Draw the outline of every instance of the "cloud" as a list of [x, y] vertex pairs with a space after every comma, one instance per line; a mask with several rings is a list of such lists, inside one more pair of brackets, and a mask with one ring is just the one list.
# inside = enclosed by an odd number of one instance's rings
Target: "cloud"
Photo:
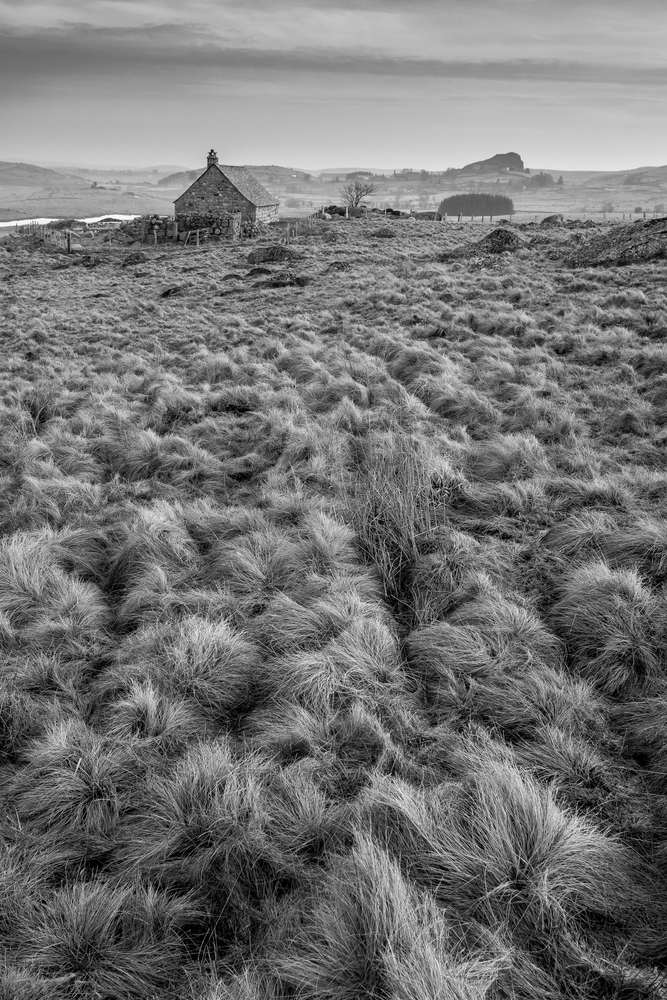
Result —
[[326, 74], [498, 81], [549, 81], [553, 82], [631, 85], [667, 85], [667, 66], [648, 62], [619, 64], [606, 61], [518, 57], [487, 59], [443, 58], [423, 58], [380, 51], [370, 45], [346, 50], [330, 47], [263, 48], [212, 43], [209, 35], [201, 25], [161, 25], [131, 29], [92, 28], [82, 24], [59, 30], [9, 33], [0, 36], [0, 80], [89, 76], [93, 74], [122, 75], [129, 71], [143, 76], [161, 69], [173, 73], [181, 71], [207, 77], [228, 73], [306, 73]]

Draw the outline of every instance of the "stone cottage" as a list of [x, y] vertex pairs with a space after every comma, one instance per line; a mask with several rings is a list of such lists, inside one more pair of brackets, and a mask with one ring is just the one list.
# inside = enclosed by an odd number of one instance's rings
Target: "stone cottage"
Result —
[[278, 199], [267, 191], [245, 167], [239, 166], [219, 165], [216, 152], [212, 149], [207, 156], [207, 168], [174, 203], [176, 217], [211, 214], [217, 218], [241, 212], [243, 222], [270, 222], [278, 219]]

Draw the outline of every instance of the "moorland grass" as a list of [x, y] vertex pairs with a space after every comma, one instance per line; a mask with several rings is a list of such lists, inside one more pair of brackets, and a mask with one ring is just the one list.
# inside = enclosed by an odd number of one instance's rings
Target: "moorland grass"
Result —
[[0, 403], [0, 996], [20, 1000], [224, 1000], [360, 1000], [661, 998], [667, 995], [667, 550], [666, 517], [667, 299], [664, 262], [573, 269], [560, 262], [578, 235], [569, 230], [530, 236], [516, 254], [441, 258], [489, 230], [480, 224], [397, 223], [395, 240], [369, 240], [365, 221], [321, 226], [302, 239], [294, 269], [309, 281], [274, 288], [246, 272], [247, 247], [158, 248], [135, 270], [117, 250], [96, 267], [54, 267], [54, 257], [28, 239], [12, 241], [0, 285], [4, 311]]

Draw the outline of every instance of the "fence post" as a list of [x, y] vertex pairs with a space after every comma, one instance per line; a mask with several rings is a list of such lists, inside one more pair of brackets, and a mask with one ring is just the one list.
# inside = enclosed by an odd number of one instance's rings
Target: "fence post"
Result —
[[71, 253], [71, 232], [68, 228], [66, 235], [67, 254]]

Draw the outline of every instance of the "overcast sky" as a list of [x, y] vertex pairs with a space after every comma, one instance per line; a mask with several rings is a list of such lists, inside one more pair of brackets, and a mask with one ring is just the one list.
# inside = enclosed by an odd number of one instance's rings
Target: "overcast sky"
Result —
[[202, 165], [211, 145], [226, 163], [274, 163], [305, 168], [364, 166], [442, 169], [510, 150], [520, 153], [528, 166], [568, 169], [620, 169], [667, 163], [667, 0], [227, 0], [0, 0], [0, 158], [133, 165]]

